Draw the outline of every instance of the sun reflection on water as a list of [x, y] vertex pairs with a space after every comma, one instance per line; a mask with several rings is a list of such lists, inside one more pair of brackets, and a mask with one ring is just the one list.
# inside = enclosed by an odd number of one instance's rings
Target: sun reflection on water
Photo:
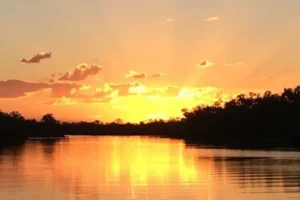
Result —
[[[34, 198], [46, 200], [65, 200], [112, 199], [116, 200], [131, 199], [170, 199], [174, 200], [191, 199], [252, 199], [256, 196], [258, 200], [268, 198], [278, 200], [288, 196], [299, 197], [300, 193], [298, 176], [300, 159], [289, 163], [287, 168], [281, 159], [288, 157], [300, 157], [300, 153], [283, 153], [256, 151], [242, 151], [211, 149], [188, 148], [183, 141], [158, 138], [140, 137], [81, 137], [71, 137], [67, 140], [49, 142], [41, 141], [29, 141], [23, 146], [13, 151], [0, 152], [0, 192], [4, 200], [24, 199], [29, 200]], [[247, 159], [251, 156], [266, 157], [272, 156], [278, 160], [275, 164], [272, 160], [265, 159], [262, 164], [259, 160]], [[223, 159], [232, 157], [237, 159], [230, 160]]]

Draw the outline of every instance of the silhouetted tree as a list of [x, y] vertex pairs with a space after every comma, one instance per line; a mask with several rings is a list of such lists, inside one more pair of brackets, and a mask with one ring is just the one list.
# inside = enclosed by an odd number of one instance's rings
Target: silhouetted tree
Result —
[[59, 122], [54, 118], [53, 114], [48, 114], [44, 115], [41, 119], [41, 122], [49, 124], [56, 124]]
[[119, 118], [118, 118], [116, 119], [115, 119], [114, 123], [119, 124], [123, 124], [123, 120]]

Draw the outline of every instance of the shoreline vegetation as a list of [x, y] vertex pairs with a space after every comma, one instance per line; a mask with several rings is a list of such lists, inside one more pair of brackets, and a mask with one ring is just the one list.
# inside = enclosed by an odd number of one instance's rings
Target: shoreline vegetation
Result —
[[241, 94], [235, 98], [227, 102], [217, 102], [213, 105], [209, 106], [198, 106], [191, 110], [182, 109], [184, 117], [166, 120], [151, 120], [134, 124], [132, 123], [123, 123], [120, 118], [110, 123], [102, 123], [97, 120], [93, 122], [61, 122], [56, 120], [52, 114], [47, 114], [42, 117], [40, 121], [32, 119], [25, 119], [19, 112], [15, 111], [8, 113], [0, 111], [0, 122], [1, 130], [0, 141], [5, 143], [9, 141], [21, 141], [30, 138], [63, 137], [66, 135], [107, 135], [130, 136], [136, 135], [145, 136], [165, 137], [169, 138], [182, 139], [189, 145], [205, 145], [217, 147], [259, 149], [289, 148], [300, 149], [300, 135], [299, 131], [300, 119], [300, 85], [295, 88], [285, 88], [281, 94], [274, 94], [268, 90], [262, 95], [257, 93]]

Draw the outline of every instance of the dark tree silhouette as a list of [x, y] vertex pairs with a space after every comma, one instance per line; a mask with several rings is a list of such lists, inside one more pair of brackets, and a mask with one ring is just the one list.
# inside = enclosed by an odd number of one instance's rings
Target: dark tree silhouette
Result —
[[44, 115], [41, 119], [41, 122], [48, 124], [56, 124], [59, 122], [54, 118], [53, 114], [48, 114]]
[[1, 137], [14, 139], [21, 138], [35, 137], [64, 136], [64, 134], [77, 135], [148, 135], [162, 137], [179, 138], [184, 139], [189, 145], [194, 143], [242, 148], [283, 147], [287, 147], [300, 148], [300, 135], [299, 131], [300, 107], [300, 86], [293, 88], [285, 88], [281, 94], [273, 94], [270, 90], [261, 95], [257, 93], [241, 94], [227, 102], [218, 101], [213, 106], [198, 106], [190, 110], [182, 108], [183, 118], [171, 118], [165, 121], [156, 119], [150, 120], [136, 124], [130, 123], [125, 123], [119, 117], [113, 123], [101, 123], [97, 120], [93, 122], [87, 122], [83, 121], [70, 123], [57, 121], [52, 114], [47, 114], [43, 116], [39, 122], [35, 120], [26, 119], [19, 113], [15, 111], [8, 113], [0, 111], [0, 117]]

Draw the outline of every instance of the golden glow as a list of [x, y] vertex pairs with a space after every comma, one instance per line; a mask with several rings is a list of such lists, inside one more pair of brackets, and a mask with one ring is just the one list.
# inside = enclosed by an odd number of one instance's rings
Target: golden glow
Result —
[[[53, 179], [62, 179], [65, 183], [59, 183], [59, 185], [70, 184], [69, 188], [58, 188], [62, 193], [66, 193], [72, 194], [85, 185], [98, 185], [98, 191], [93, 191], [96, 193], [100, 191], [112, 192], [116, 191], [128, 193], [127, 195], [136, 196], [141, 192], [145, 192], [145, 188], [150, 191], [157, 187], [161, 188], [172, 183], [176, 183], [187, 186], [201, 180], [208, 180], [209, 171], [213, 169], [208, 167], [207, 163], [199, 166], [195, 153], [192, 149], [186, 149], [184, 143], [180, 141], [165, 139], [144, 138], [136, 137], [85, 137], [70, 137], [71, 144], [62, 146], [58, 143], [53, 146], [46, 147], [41, 145], [36, 149], [27, 149], [22, 160], [26, 163], [26, 167], [21, 172], [23, 178], [31, 178], [30, 174], [34, 173], [38, 177], [43, 179], [47, 184], [51, 184]], [[36, 168], [35, 163], [44, 163], [51, 162], [52, 172], [38, 171], [31, 171]], [[167, 187], [165, 193], [170, 194], [177, 193], [179, 188], [175, 187]]]
[[[15, 151], [0, 154], [0, 161], [2, 173], [0, 178], [1, 182], [1, 197], [12, 196], [11, 190], [15, 185], [19, 190], [15, 199], [29, 200], [36, 195], [43, 199], [56, 199], [61, 200], [73, 198], [78, 199], [87, 199], [99, 197], [105, 199], [163, 199], [161, 198], [180, 200], [184, 197], [193, 197], [193, 199], [217, 199], [221, 197], [227, 199], [245, 199], [244, 195], [248, 192], [255, 192], [259, 189], [267, 192], [270, 197], [277, 197], [279, 186], [289, 182], [277, 176], [297, 171], [288, 172], [289, 168], [284, 167], [280, 164], [272, 168], [267, 164], [257, 168], [256, 164], [248, 167], [246, 162], [238, 162], [214, 160], [213, 158], [230, 156], [231, 157], [264, 156], [288, 158], [295, 158], [299, 154], [295, 152], [280, 154], [273, 152], [236, 151], [232, 150], [187, 148], [183, 141], [177, 140], [141, 137], [71, 137], [66, 140], [54, 141], [28, 141], [25, 146]], [[268, 178], [276, 176], [276, 180], [270, 183]], [[249, 200], [253, 198], [253, 193], [249, 196]], [[268, 193], [271, 191], [276, 191], [276, 193]]]
[[[58, 91], [60, 95], [55, 100], [50, 91], [45, 93], [46, 87], [37, 92], [32, 87], [20, 92], [25, 98], [6, 98], [3, 91], [4, 98], [0, 98], [1, 109], [8, 112], [14, 110], [20, 111], [25, 117], [38, 118], [46, 113], [53, 113], [58, 120], [88, 120], [90, 116], [102, 115], [101, 120], [107, 122], [118, 118], [132, 122], [146, 120], [156, 112], [173, 117], [180, 116], [181, 108], [190, 108], [200, 104], [210, 104], [221, 97], [227, 99], [234, 93], [271, 90], [275, 92], [281, 91], [285, 87], [295, 87], [298, 83], [300, 58], [297, 54], [299, 46], [296, 39], [299, 34], [297, 23], [299, 6], [296, 1], [289, 4], [279, 1], [270, 5], [264, 1], [257, 5], [251, 1], [231, 3], [216, 10], [213, 2], [202, 0], [186, 3], [170, 0], [145, 4], [135, 0], [129, 2], [99, 1], [94, 0], [88, 4], [81, 2], [74, 4], [54, 0], [53, 6], [49, 6], [46, 1], [37, 5], [36, 13], [29, 15], [24, 12], [13, 12], [14, 2], [9, 0], [0, 7], [9, 12], [0, 12], [4, 21], [2, 35], [3, 40], [2, 53], [0, 81], [12, 79], [45, 84], [75, 83], [80, 85], [77, 89], [65, 92]], [[47, 52], [53, 52], [52, 57], [39, 63], [20, 65], [19, 60], [24, 57], [28, 57], [42, 51]], [[119, 84], [138, 81], [142, 85], [134, 85], [119, 92], [108, 83]], [[192, 91], [192, 88], [206, 88], [208, 87], [217, 88], [216, 95]], [[140, 96], [147, 93], [151, 96], [160, 89], [163, 97], [141, 100]], [[67, 73], [67, 77], [74, 72], [78, 81], [58, 81], [59, 77]], [[166, 95], [163, 88], [174, 86], [180, 89], [178, 94]], [[29, 28], [23, 29], [23, 20], [29, 21], [38, 20]], [[90, 11], [83, 16], [75, 15], [68, 15], [68, 13], [81, 13], [83, 7]], [[87, 69], [95, 67], [100, 69], [98, 73], [87, 74]], [[104, 99], [98, 99], [93, 96], [97, 92], [103, 92]], [[52, 38], [44, 37], [45, 33], [51, 33], [54, 29], [56, 33]], [[52, 17], [48, 17], [42, 8], [48, 8]], [[11, 30], [10, 19], [14, 19], [14, 31]], [[67, 11], [56, 15], [60, 7]], [[281, 10], [278, 16], [278, 7], [290, 8]], [[52, 26], [44, 26], [49, 19]], [[99, 2], [104, 10], [98, 11]], [[115, 105], [114, 101], [120, 101], [121, 105]], [[177, 97], [181, 100], [174, 100], [170, 97]], [[123, 110], [125, 105], [131, 108]], [[19, 91], [14, 87], [11, 91]], [[64, 22], [70, 22], [67, 27]], [[37, 38], [33, 41], [27, 39]], [[73, 99], [65, 100], [71, 96]]]

